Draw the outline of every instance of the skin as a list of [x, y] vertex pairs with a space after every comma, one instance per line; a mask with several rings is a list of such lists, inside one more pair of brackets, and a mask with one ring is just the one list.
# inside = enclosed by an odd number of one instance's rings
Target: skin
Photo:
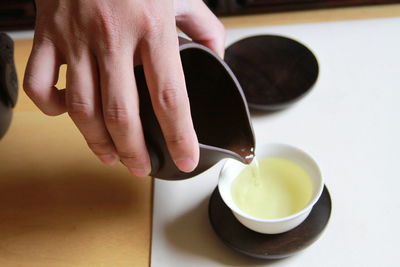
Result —
[[[143, 64], [153, 106], [172, 157], [179, 170], [190, 172], [197, 166], [199, 158], [199, 148], [190, 113], [190, 109], [180, 57], [176, 27], [178, 27], [195, 41], [207, 46], [223, 57], [225, 34], [224, 28], [220, 22], [210, 11], [201, 0], [78, 0], [36, 0], [37, 15], [34, 42], [24, 77], [24, 90], [37, 106], [47, 115], [54, 116], [67, 112], [85, 138], [89, 147], [104, 164], [112, 164], [120, 160], [134, 176], [147, 176], [151, 170], [150, 162], [144, 139], [139, 111], [139, 103], [133, 68], [135, 64]], [[66, 89], [59, 90], [54, 86], [57, 82], [59, 69], [61, 64], [67, 64]]]

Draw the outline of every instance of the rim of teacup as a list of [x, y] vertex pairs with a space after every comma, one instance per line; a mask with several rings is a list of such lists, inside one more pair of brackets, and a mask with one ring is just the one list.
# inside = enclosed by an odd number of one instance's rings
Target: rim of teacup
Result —
[[[307, 205], [297, 212], [287, 216], [279, 218], [273, 219], [264, 219], [255, 217], [248, 214], [240, 210], [232, 200], [234, 199], [228, 200], [226, 194], [227, 190], [230, 195], [232, 182], [236, 178], [239, 172], [233, 178], [226, 173], [228, 168], [232, 168], [228, 165], [237, 164], [241, 166], [240, 170], [248, 166], [249, 166], [232, 159], [227, 159], [224, 163], [219, 174], [218, 187], [221, 197], [226, 205], [234, 212], [243, 217], [250, 220], [258, 222], [265, 222], [270, 223], [288, 221], [295, 218], [300, 216], [307, 212], [309, 212], [315, 204], [319, 199], [323, 191], [324, 186], [324, 182], [319, 165], [310, 154], [295, 146], [283, 143], [273, 142], [268, 143], [263, 143], [260, 145], [261, 147], [274, 146], [281, 146], [292, 150], [303, 155], [313, 165], [314, 169], [317, 173], [319, 182], [318, 188], [315, 188], [313, 192], [313, 197]], [[228, 179], [231, 181], [227, 184], [223, 182]], [[261, 157], [264, 159], [269, 157]], [[222, 190], [223, 186], [226, 190]], [[257, 147], [256, 152], [257, 154]]]

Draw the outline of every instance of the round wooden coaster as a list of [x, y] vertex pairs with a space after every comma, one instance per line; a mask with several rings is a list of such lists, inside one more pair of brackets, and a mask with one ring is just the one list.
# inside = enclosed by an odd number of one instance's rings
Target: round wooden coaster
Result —
[[252, 231], [241, 224], [234, 216], [230, 209], [223, 201], [217, 187], [214, 191], [210, 199], [209, 206], [209, 218], [213, 228], [216, 233], [227, 246], [239, 252], [255, 258], [264, 259], [275, 259], [290, 256], [304, 249], [316, 241], [326, 226], [329, 220], [331, 212], [331, 199], [329, 193], [325, 185], [322, 195], [313, 208], [310, 214], [302, 224], [290, 231], [279, 234], [263, 234]]
[[237, 78], [243, 90], [250, 108], [262, 110], [277, 110], [285, 108], [296, 102], [304, 96], [310, 91], [317, 79], [319, 71], [319, 67], [316, 57], [306, 46], [295, 40], [286, 37], [273, 35], [261, 35], [246, 38], [238, 41], [229, 46], [226, 50], [224, 59], [231, 69]]

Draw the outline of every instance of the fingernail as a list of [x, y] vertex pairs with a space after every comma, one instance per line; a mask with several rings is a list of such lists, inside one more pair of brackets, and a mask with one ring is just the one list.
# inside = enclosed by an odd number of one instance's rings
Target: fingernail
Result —
[[149, 172], [148, 173], [145, 169], [135, 168], [130, 168], [128, 169], [131, 174], [138, 177], [143, 177], [148, 176]]
[[182, 158], [175, 160], [176, 167], [177, 166], [181, 171], [186, 172], [190, 172], [194, 170], [196, 166], [195, 162], [192, 159], [188, 158]]
[[105, 164], [110, 165], [114, 164], [118, 159], [118, 157], [116, 155], [112, 154], [107, 154], [105, 155], [100, 155], [98, 156], [101, 161]]

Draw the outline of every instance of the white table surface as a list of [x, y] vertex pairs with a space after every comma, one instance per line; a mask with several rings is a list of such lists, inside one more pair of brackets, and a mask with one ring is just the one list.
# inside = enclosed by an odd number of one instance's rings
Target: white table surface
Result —
[[287, 110], [271, 114], [255, 114], [252, 118], [257, 142], [282, 142], [292, 144], [309, 152], [319, 163], [333, 201], [333, 209], [329, 224], [319, 240], [299, 254], [282, 260], [274, 261], [255, 260], [239, 254], [226, 247], [213, 232], [207, 216], [208, 199], [217, 183], [217, 176], [221, 163], [196, 178], [175, 182], [157, 180], [155, 184], [151, 266], [325, 266], [400, 266], [399, 254], [400, 226], [400, 18], [382, 19], [239, 29], [228, 30], [228, 44], [243, 37], [255, 34], [278, 34], [295, 38], [310, 47], [317, 56], [320, 66], [320, 76], [312, 92], [295, 106]]

